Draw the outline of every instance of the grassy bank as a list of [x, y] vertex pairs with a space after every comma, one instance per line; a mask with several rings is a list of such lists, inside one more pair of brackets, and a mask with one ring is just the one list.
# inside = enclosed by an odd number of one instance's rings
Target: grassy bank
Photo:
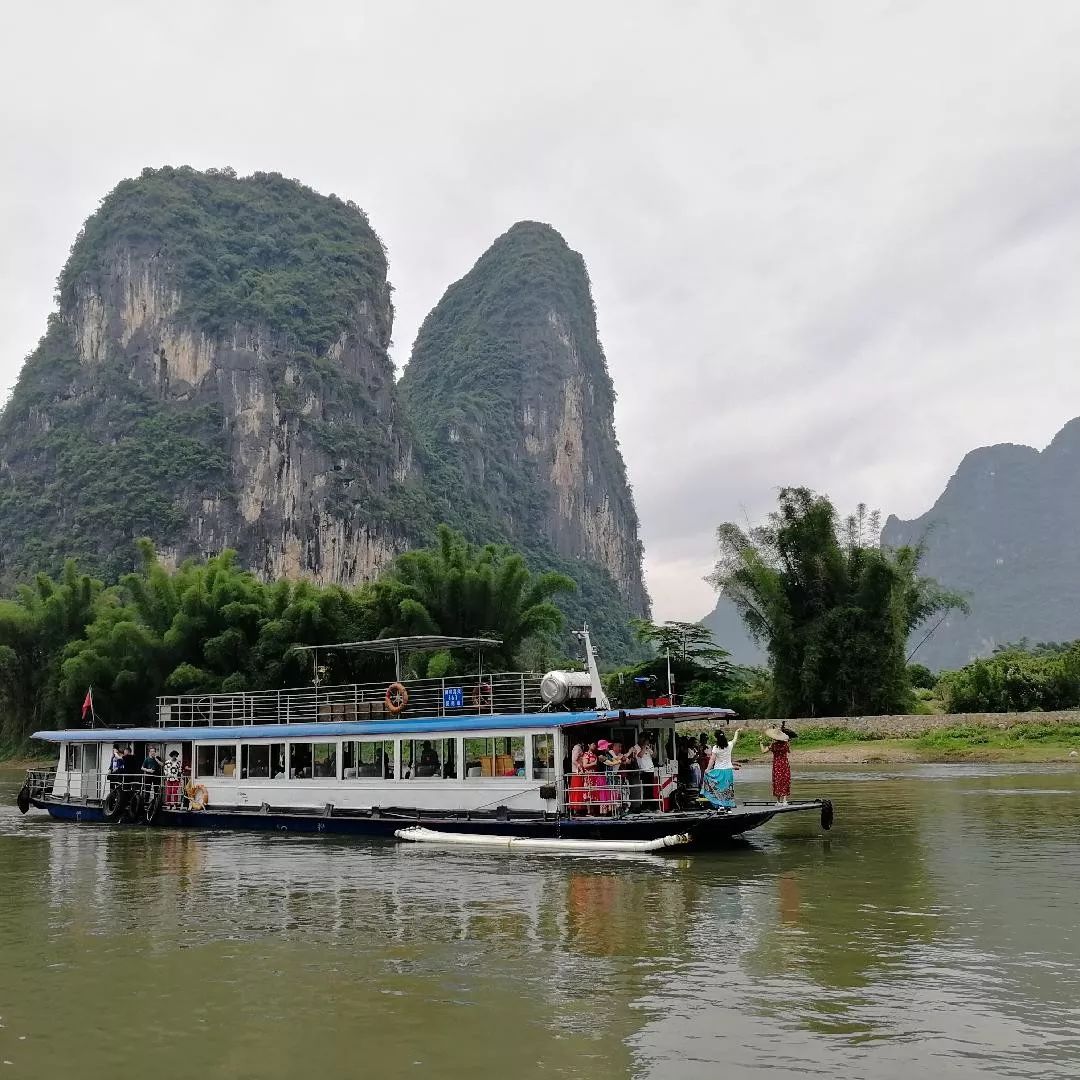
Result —
[[940, 762], [979, 761], [1006, 762], [1080, 762], [1080, 724], [1046, 723], [1034, 721], [1005, 728], [996, 728], [978, 725], [960, 725], [944, 726], [910, 738], [885, 738], [837, 727], [808, 727], [800, 731], [796, 748], [805, 760], [843, 763], [906, 761]]

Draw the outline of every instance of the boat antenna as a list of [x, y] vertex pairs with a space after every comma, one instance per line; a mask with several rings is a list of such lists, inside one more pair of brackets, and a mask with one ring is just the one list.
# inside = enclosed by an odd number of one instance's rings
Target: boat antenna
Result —
[[587, 621], [581, 631], [574, 631], [574, 636], [583, 642], [586, 664], [590, 676], [591, 688], [590, 692], [598, 711], [608, 711], [611, 707], [610, 702], [604, 690], [597, 667], [595, 652], [592, 646], [590, 634]]
[[674, 704], [673, 689], [673, 682], [671, 665], [670, 648], [666, 652], [668, 696], [669, 704]]

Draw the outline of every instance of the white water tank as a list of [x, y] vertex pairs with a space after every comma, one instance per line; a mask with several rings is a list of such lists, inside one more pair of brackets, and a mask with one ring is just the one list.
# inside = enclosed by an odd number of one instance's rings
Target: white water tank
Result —
[[592, 684], [589, 672], [556, 670], [546, 673], [540, 682], [540, 694], [546, 704], [557, 706], [592, 699]]

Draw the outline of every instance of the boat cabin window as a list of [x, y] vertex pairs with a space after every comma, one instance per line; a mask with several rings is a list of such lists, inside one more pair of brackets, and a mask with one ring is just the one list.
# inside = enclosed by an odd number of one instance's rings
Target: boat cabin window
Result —
[[347, 741], [342, 744], [342, 775], [345, 780], [364, 778], [381, 778], [392, 779], [394, 775], [394, 745], [392, 740], [380, 740], [378, 741]]
[[337, 778], [337, 744], [328, 742], [322, 743], [306, 743], [292, 742], [289, 749], [289, 776], [296, 779], [319, 778]]
[[533, 778], [541, 780], [555, 780], [555, 733], [540, 733], [532, 735], [532, 764]]
[[473, 778], [513, 777], [525, 775], [525, 736], [469, 738], [464, 739], [464, 754], [466, 777]]
[[219, 778], [235, 776], [235, 745], [198, 745], [196, 749], [196, 776], [201, 777], [214, 777]]
[[66, 771], [71, 772], [82, 772], [86, 773], [98, 771], [99, 766], [99, 745], [95, 743], [68, 743], [66, 751]]
[[401, 776], [406, 779], [417, 778], [435, 778], [456, 779], [457, 775], [456, 739], [422, 739], [401, 741]]
[[285, 774], [285, 743], [273, 743], [271, 744], [259, 744], [243, 745], [241, 749], [241, 778], [283, 778]]

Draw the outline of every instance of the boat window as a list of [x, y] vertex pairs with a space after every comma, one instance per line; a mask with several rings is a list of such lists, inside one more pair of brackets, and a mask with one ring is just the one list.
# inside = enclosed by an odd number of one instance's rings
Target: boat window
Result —
[[66, 749], [66, 770], [69, 772], [76, 772], [81, 771], [82, 755], [82, 745], [75, 743], [68, 743]]
[[231, 777], [235, 776], [235, 746], [231, 745], [198, 745], [196, 749], [196, 776], [201, 777], [215, 777], [220, 778]]
[[342, 777], [347, 780], [362, 778], [393, 778], [394, 747], [392, 740], [378, 741], [350, 741], [342, 743]]
[[289, 744], [289, 779], [296, 779], [311, 778], [313, 774], [312, 770], [313, 762], [313, 743], [297, 743]]
[[442, 778], [453, 779], [457, 778], [456, 739], [420, 739], [416, 740], [401, 740], [401, 776], [405, 778]]
[[243, 745], [241, 752], [241, 776], [245, 778], [283, 778], [285, 774], [285, 743], [274, 743], [272, 744], [261, 744]]
[[314, 762], [313, 775], [317, 777], [337, 778], [337, 743], [314, 743], [313, 748], [313, 756]]
[[541, 780], [550, 781], [555, 779], [555, 737], [553, 733], [542, 733], [532, 735], [532, 762], [533, 778]]
[[465, 776], [470, 778], [507, 777], [524, 776], [525, 756], [525, 736], [483, 738], [465, 738], [464, 745]]

